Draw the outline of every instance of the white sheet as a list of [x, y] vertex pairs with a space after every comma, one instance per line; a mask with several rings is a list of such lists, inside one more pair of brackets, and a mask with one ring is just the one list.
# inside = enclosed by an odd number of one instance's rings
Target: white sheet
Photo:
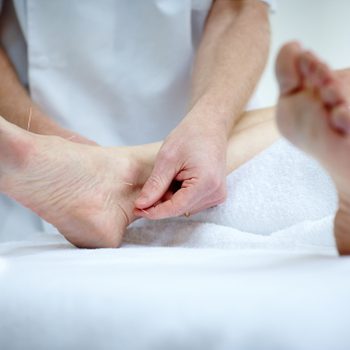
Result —
[[25, 240], [0, 244], [0, 349], [242, 349], [308, 349], [349, 349], [350, 335], [348, 323], [350, 282], [350, 258], [338, 258], [332, 234], [332, 222], [336, 201], [335, 192], [329, 179], [318, 166], [283, 142], [279, 142], [229, 176], [229, 198], [226, 204], [192, 217], [158, 222], [138, 222], [129, 229], [122, 249], [80, 250], [73, 247], [57, 234], [38, 234]]
[[337, 257], [334, 249], [329, 248], [320, 253], [302, 253], [279, 249], [230, 249], [146, 247], [126, 246], [122, 249], [84, 250], [75, 249], [58, 236], [38, 236], [35, 240], [1, 244], [0, 277], [0, 349], [221, 349], [319, 349], [349, 349], [350, 337], [348, 321], [350, 282], [350, 259]]

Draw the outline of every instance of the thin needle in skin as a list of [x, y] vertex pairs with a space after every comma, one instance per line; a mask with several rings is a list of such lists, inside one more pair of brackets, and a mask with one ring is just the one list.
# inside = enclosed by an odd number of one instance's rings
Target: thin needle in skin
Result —
[[135, 185], [134, 184], [127, 182], [121, 182], [123, 181], [119, 182], [118, 183], [126, 185], [131, 187]]
[[27, 131], [30, 131], [31, 122], [32, 118], [32, 107], [30, 107], [29, 110], [29, 114], [27, 126]]

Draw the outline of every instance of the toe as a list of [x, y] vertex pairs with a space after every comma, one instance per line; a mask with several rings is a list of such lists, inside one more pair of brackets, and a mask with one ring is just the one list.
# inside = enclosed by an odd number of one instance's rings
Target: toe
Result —
[[299, 87], [301, 83], [300, 76], [299, 72], [297, 68], [297, 60], [301, 52], [301, 48], [299, 44], [295, 42], [287, 44], [283, 46], [278, 55], [276, 63], [276, 74], [280, 87], [280, 91], [282, 95], [287, 94], [295, 90]]
[[300, 56], [298, 63], [298, 68], [302, 77], [304, 87], [313, 90], [318, 87], [318, 79], [319, 81], [321, 66], [320, 68], [321, 63], [318, 59], [312, 52], [308, 51], [304, 51]]
[[333, 74], [330, 69], [326, 64], [322, 62], [317, 62], [319, 63], [315, 64], [315, 68], [312, 73], [311, 79], [312, 83], [316, 88], [320, 88], [322, 87], [331, 81], [335, 79], [334, 78]]
[[317, 65], [318, 61], [317, 57], [311, 52], [309, 51], [305, 51], [300, 54], [299, 59], [297, 63], [298, 68], [302, 74], [303, 78], [307, 79], [310, 78], [310, 77]]
[[330, 68], [323, 62], [313, 53], [309, 51], [304, 51], [300, 56], [298, 63], [298, 67], [305, 83], [306, 87], [310, 88], [315, 89], [319, 88], [327, 84], [335, 79], [334, 75]]
[[342, 90], [340, 86], [336, 80], [330, 80], [329, 82], [321, 87], [320, 86], [319, 93], [320, 97], [326, 107], [332, 108], [340, 104], [345, 102], [345, 99], [343, 95]]
[[330, 122], [333, 128], [334, 128], [342, 133], [346, 134], [350, 134], [350, 111], [349, 107], [345, 104], [344, 103], [337, 106], [331, 111], [330, 118]]

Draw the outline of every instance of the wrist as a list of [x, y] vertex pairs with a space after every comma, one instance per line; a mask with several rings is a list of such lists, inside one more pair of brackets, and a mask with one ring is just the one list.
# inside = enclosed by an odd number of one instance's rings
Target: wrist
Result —
[[213, 98], [213, 96], [203, 96], [196, 102], [186, 116], [184, 120], [193, 123], [195, 123], [203, 128], [211, 129], [228, 137], [235, 123], [238, 118], [234, 110], [235, 109], [230, 106], [223, 105], [220, 100]]

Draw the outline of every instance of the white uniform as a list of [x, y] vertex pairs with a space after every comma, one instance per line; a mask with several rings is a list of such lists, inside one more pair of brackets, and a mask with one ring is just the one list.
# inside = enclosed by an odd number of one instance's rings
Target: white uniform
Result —
[[[67, 128], [75, 131], [103, 145], [118, 145], [139, 144], [161, 140], [174, 128], [185, 115], [189, 96], [190, 74], [195, 51], [199, 43], [205, 19], [211, 6], [211, 0], [98, 0], [93, 0], [13, 0], [13, 4], [5, 2], [3, 9], [5, 18], [2, 22], [1, 34], [2, 42], [12, 60], [23, 83], [27, 86], [32, 97], [48, 115]], [[0, 240], [2, 232], [11, 232], [12, 237], [23, 228], [36, 230], [40, 229], [40, 220], [29, 214], [26, 220], [15, 204], [2, 196], [0, 200]]]

